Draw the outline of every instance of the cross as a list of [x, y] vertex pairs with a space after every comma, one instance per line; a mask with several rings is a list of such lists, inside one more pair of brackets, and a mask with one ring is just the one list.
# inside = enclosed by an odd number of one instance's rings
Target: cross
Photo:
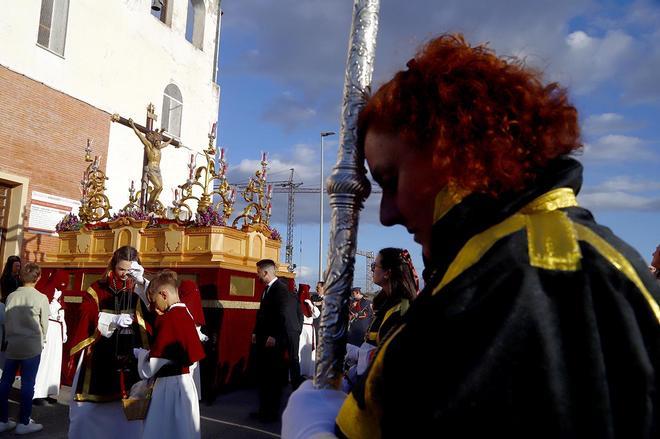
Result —
[[[145, 135], [152, 133], [160, 134], [165, 144], [170, 144], [178, 148], [179, 147], [183, 146], [179, 141], [162, 133], [158, 129], [154, 130], [153, 126], [153, 122], [157, 120], [157, 116], [155, 113], [155, 107], [151, 102], [147, 107], [147, 113], [145, 126], [133, 123], [132, 119], [127, 119], [117, 114], [113, 114], [111, 120], [133, 129]], [[139, 206], [142, 211], [146, 211], [147, 206], [148, 186], [148, 174], [149, 170], [148, 165], [148, 158], [147, 149], [145, 146], [143, 158], [143, 164], [141, 182], [141, 194]]]

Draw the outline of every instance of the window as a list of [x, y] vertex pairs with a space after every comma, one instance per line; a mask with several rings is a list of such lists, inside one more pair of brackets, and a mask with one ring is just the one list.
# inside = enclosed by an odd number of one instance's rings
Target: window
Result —
[[165, 89], [163, 99], [162, 115], [161, 128], [165, 129], [169, 134], [176, 137], [180, 137], [181, 131], [182, 110], [183, 105], [181, 92], [177, 86], [173, 84], [169, 84]]
[[203, 43], [205, 19], [205, 5], [203, 0], [188, 0], [187, 20], [186, 27], [186, 39], [199, 49], [203, 49]]
[[37, 44], [53, 52], [63, 56], [64, 52], [67, 26], [69, 0], [42, 0]]
[[166, 25], [171, 26], [171, 15], [170, 0], [152, 0], [150, 6], [160, 7], [160, 10], [155, 10], [151, 7], [151, 14], [160, 21]]

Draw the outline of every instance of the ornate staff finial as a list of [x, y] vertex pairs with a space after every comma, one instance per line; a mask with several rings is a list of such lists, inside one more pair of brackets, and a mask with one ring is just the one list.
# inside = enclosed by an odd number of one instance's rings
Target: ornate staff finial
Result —
[[354, 272], [359, 211], [370, 192], [370, 184], [365, 175], [364, 159], [357, 149], [357, 117], [370, 90], [374, 61], [378, 24], [379, 0], [355, 0], [345, 76], [341, 121], [340, 144], [337, 162], [327, 184], [328, 193], [332, 210], [330, 240], [327, 269], [325, 277], [325, 294], [320, 326], [320, 340], [314, 381], [317, 388], [338, 388], [341, 381], [346, 344], [346, 337], [348, 318], [348, 304]]

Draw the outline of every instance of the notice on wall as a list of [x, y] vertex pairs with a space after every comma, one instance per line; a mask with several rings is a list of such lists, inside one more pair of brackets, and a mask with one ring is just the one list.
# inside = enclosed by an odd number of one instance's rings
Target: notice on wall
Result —
[[29, 214], [28, 228], [32, 231], [50, 233], [54, 233], [56, 225], [62, 218], [66, 214], [77, 211], [80, 205], [79, 201], [54, 195], [33, 191]]

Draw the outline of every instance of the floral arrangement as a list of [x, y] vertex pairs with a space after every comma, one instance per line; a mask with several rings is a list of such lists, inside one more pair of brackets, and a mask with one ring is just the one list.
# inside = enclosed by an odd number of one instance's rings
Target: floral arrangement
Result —
[[223, 216], [216, 210], [209, 206], [202, 212], [197, 212], [193, 221], [192, 226], [197, 227], [222, 226], [227, 226]]
[[273, 227], [269, 227], [270, 235], [270, 239], [276, 240], [277, 241], [281, 241], [282, 239], [281, 235], [279, 231]]
[[56, 232], [76, 231], [82, 228], [83, 224], [79, 217], [75, 214], [69, 213], [64, 216], [56, 225]]
[[122, 218], [129, 218], [138, 221], [151, 221], [153, 216], [139, 209], [135, 209], [131, 210], [120, 210], [116, 213], [112, 215], [112, 216], [109, 220], [109, 222], [115, 221]]

